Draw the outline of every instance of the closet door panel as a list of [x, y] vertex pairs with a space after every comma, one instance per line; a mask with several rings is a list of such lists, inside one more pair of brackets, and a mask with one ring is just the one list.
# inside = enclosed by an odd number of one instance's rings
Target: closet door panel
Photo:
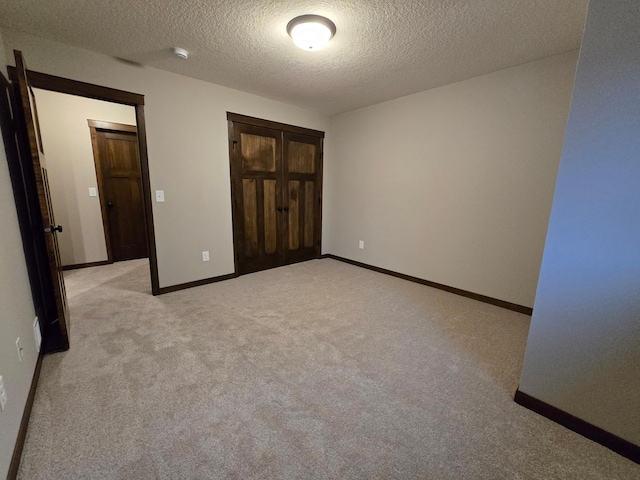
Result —
[[290, 263], [312, 259], [319, 257], [320, 209], [320, 198], [321, 190], [319, 178], [321, 167], [321, 138], [285, 132], [283, 145], [284, 157], [284, 181], [287, 186], [285, 203], [286, 223], [287, 232], [286, 236], [287, 240], [286, 247], [284, 251], [285, 263]]
[[234, 231], [238, 273], [246, 273], [281, 265], [283, 261], [283, 232], [281, 203], [282, 177], [282, 132], [274, 129], [235, 123], [233, 127], [232, 148], [232, 162]]

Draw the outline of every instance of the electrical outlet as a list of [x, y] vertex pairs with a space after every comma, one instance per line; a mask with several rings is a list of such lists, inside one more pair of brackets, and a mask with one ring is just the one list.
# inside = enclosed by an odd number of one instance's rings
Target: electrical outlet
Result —
[[23, 348], [21, 344], [21, 340], [20, 337], [18, 337], [15, 342], [19, 357], [20, 362], [21, 361], [23, 360], [24, 352]]
[[0, 376], [0, 411], [4, 411], [5, 407], [6, 407], [7, 399], [6, 391], [4, 385], [3, 378], [4, 377]]
[[204, 262], [208, 262], [210, 259], [209, 255], [209, 251], [203, 251], [202, 254], [202, 261]]
[[360, 240], [359, 243], [359, 249], [363, 249], [365, 248], [365, 244], [363, 240]]
[[42, 339], [39, 321], [39, 319], [36, 315], [33, 325], [34, 336], [36, 348], [36, 351], [39, 352], [41, 347]]

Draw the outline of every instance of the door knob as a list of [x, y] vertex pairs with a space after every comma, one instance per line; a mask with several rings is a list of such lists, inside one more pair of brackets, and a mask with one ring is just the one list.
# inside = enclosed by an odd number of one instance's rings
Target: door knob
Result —
[[113, 207], [113, 203], [111, 202], [107, 202], [107, 206], [109, 207]]
[[287, 206], [283, 208], [284, 210], [284, 211], [288, 212], [289, 211], [289, 207]]
[[56, 231], [62, 233], [63, 229], [64, 228], [60, 225], [56, 225], [58, 226], [51, 225], [50, 227], [46, 228], [45, 227], [45, 232], [49, 233], [53, 233]]
[[283, 211], [283, 207], [277, 207], [277, 211], [282, 212]]

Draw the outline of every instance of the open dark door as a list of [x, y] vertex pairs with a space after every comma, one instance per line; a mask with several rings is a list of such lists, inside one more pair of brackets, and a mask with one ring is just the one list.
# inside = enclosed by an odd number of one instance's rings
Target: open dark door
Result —
[[21, 121], [18, 129], [20, 158], [23, 169], [31, 168], [34, 176], [28, 175], [35, 183], [34, 195], [37, 195], [40, 217], [33, 223], [44, 231], [44, 246], [48, 265], [41, 265], [39, 275], [50, 275], [51, 282], [45, 282], [49, 287], [45, 295], [51, 297], [51, 303], [55, 305], [55, 310], [48, 314], [49, 318], [43, 319], [45, 324], [43, 329], [45, 333], [44, 344], [46, 353], [69, 349], [69, 329], [66, 293], [56, 234], [63, 228], [55, 224], [49, 191], [46, 166], [41, 140], [33, 91], [28, 82], [25, 61], [20, 51], [14, 51], [17, 75], [14, 84], [14, 106]]

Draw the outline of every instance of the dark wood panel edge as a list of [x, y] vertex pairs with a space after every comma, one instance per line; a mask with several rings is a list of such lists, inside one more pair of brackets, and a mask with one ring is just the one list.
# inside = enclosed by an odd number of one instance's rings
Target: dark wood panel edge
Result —
[[501, 300], [472, 292], [431, 281], [385, 269], [331, 254], [323, 254], [320, 258], [330, 258], [381, 273], [428, 286], [449, 292], [458, 295], [473, 299], [481, 302], [490, 304], [520, 313], [528, 315], [532, 315], [532, 308]]
[[174, 285], [166, 287], [160, 287], [157, 294], [164, 294], [182, 290], [195, 287], [209, 284], [236, 278], [238, 275], [234, 273], [220, 276], [208, 278], [190, 282]]
[[91, 262], [76, 264], [64, 266], [62, 268], [64, 271], [71, 270], [86, 268], [100, 266], [109, 265], [107, 264], [114, 263], [107, 260], [103, 261]]
[[[137, 105], [144, 105], [144, 95], [137, 94], [133, 93], [74, 80], [64, 78], [29, 70], [27, 70], [27, 76], [32, 87], [96, 99], [120, 103], [134, 106]], [[16, 68], [12, 66], [7, 66], [8, 73], [11, 80], [14, 82], [17, 74]]]
[[17, 476], [25, 441], [34, 400], [41, 369], [43, 356], [42, 352], [40, 352], [38, 357], [26, 403], [23, 413], [18, 433], [7, 476], [7, 480], [15, 480]]
[[145, 218], [149, 260], [152, 290], [152, 295], [158, 295], [160, 291], [157, 253], [154, 222], [152, 206], [152, 195], [146, 133], [146, 122], [145, 118], [144, 105], [135, 105], [137, 134], [139, 149], [139, 159], [141, 172], [143, 195], [143, 206], [145, 214]]
[[296, 126], [243, 115], [230, 112], [227, 112], [227, 120], [233, 122], [246, 124], [280, 130], [292, 133], [300, 134], [320, 138], [324, 138], [326, 132]]
[[604, 446], [636, 463], [640, 464], [640, 447], [630, 442], [600, 428], [588, 422], [574, 416], [560, 409], [527, 394], [517, 389], [514, 398], [516, 403], [557, 423], [591, 440]]

